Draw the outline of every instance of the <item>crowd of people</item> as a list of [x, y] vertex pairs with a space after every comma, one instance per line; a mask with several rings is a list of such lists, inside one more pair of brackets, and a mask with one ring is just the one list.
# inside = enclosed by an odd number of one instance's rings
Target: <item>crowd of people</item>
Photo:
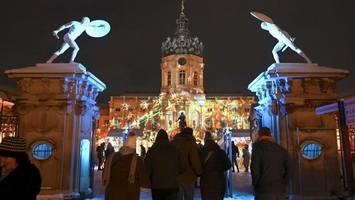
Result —
[[108, 143], [106, 149], [105, 147], [106, 145], [103, 141], [101, 144], [97, 146], [96, 151], [98, 163], [97, 162], [98, 168], [98, 170], [102, 170], [103, 164], [105, 160], [107, 160], [110, 155], [115, 152], [113, 145], [109, 142]]
[[[239, 151], [233, 147], [235, 155], [231, 161], [215, 141], [211, 133], [206, 132], [204, 138], [204, 145], [199, 148], [193, 135], [193, 129], [186, 127], [170, 141], [167, 132], [161, 129], [158, 133], [152, 147], [145, 152], [143, 157], [136, 154], [137, 138], [133, 132], [128, 134], [125, 144], [116, 153], [110, 144], [104, 151], [105, 144], [100, 144], [98, 150], [101, 154], [101, 165], [105, 155], [106, 157], [102, 177], [102, 182], [105, 187], [105, 200], [139, 200], [140, 194], [140, 188], [151, 188], [152, 200], [193, 200], [196, 180], [200, 176], [200, 190], [202, 200], [223, 200], [226, 188], [225, 172], [234, 164]], [[274, 141], [269, 128], [263, 127], [259, 129], [259, 138], [253, 145], [251, 157], [251, 167], [252, 183], [256, 200], [280, 200], [286, 198], [286, 189], [289, 178], [289, 160], [287, 151]], [[18, 137], [6, 137], [0, 144], [0, 199], [35, 199], [41, 190], [41, 176], [37, 167], [32, 164], [26, 151], [26, 142], [24, 138]], [[244, 165], [249, 165], [250, 156], [247, 145], [243, 148]], [[247, 171], [249, 166], [244, 166]]]
[[[233, 144], [232, 149], [233, 153], [232, 160], [228, 158], [224, 150], [221, 149], [214, 139], [210, 131], [205, 133], [203, 146], [197, 144], [191, 128], [185, 127], [170, 141], [167, 133], [164, 129], [159, 130], [153, 145], [146, 153], [144, 157], [136, 155], [136, 136], [133, 132], [128, 134], [125, 144], [120, 150], [107, 158], [103, 172], [103, 183], [105, 187], [105, 200], [139, 200], [140, 188], [151, 188], [152, 200], [194, 200], [195, 184], [198, 177], [200, 178], [200, 191], [202, 200], [223, 200], [226, 188], [226, 182], [225, 171], [235, 165], [239, 171], [238, 165], [236, 165], [236, 159], [239, 155], [238, 147]], [[272, 200], [285, 199], [289, 171], [287, 151], [275, 142], [271, 135], [270, 129], [264, 127], [259, 130], [259, 137], [258, 141], [254, 143], [252, 156], [249, 152], [249, 146], [245, 145], [243, 149], [243, 162], [246, 172], [248, 172], [250, 159], [251, 159], [251, 167], [252, 181], [256, 200]]]

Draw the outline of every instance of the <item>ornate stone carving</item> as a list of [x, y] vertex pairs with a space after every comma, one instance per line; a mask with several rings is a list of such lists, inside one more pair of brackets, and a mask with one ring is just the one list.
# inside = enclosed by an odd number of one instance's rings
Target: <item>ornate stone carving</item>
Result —
[[93, 117], [95, 120], [99, 120], [100, 116], [100, 111], [98, 107], [97, 106], [93, 106], [92, 109], [93, 113]]
[[76, 91], [76, 82], [78, 81], [74, 80], [67, 80], [65, 84], [65, 92], [68, 96], [75, 97]]
[[27, 78], [23, 78], [25, 79], [22, 79], [18, 81], [17, 82], [18, 89], [23, 93], [27, 94], [31, 92], [32, 79]]
[[202, 56], [203, 52], [203, 43], [199, 41], [200, 40], [196, 37], [191, 37], [190, 34], [188, 27], [188, 20], [184, 13], [182, 11], [179, 17], [176, 21], [177, 27], [177, 29], [175, 33], [175, 37], [172, 39], [169, 37], [163, 42], [161, 47], [162, 55], [163, 57], [174, 54], [192, 54], [198, 56]]
[[285, 94], [289, 92], [290, 92], [290, 87], [289, 83], [287, 79], [279, 78], [281, 79], [277, 79], [276, 82], [278, 88], [278, 92], [283, 93], [281, 94]]
[[97, 97], [99, 93], [97, 89], [98, 88], [94, 88], [92, 92], [92, 99], [95, 100], [96, 100]]
[[334, 93], [336, 88], [336, 85], [334, 80], [326, 78], [324, 78], [320, 80], [320, 91], [323, 93]]
[[87, 88], [88, 90], [88, 85], [87, 81], [82, 81], [80, 85], [78, 85], [79, 93], [79, 94], [81, 97], [85, 96], [89, 96], [87, 95], [88, 93], [88, 92]]
[[87, 104], [83, 101], [76, 101], [74, 105], [74, 110], [76, 115], [85, 115], [86, 111], [87, 112], [89, 108]]

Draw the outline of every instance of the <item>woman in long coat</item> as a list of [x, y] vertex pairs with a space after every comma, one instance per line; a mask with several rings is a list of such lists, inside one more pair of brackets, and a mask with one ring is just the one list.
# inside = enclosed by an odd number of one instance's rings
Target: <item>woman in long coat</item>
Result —
[[201, 157], [201, 161], [203, 168], [203, 172], [201, 176], [200, 182], [201, 196], [202, 200], [223, 200], [225, 191], [226, 184], [224, 172], [231, 167], [231, 163], [223, 150], [213, 141], [210, 133], [206, 131], [205, 140], [205, 144], [202, 149]]
[[145, 168], [142, 160], [136, 153], [136, 137], [134, 133], [130, 133], [127, 138], [125, 145], [117, 152], [111, 155], [108, 159], [105, 165], [103, 176], [103, 183], [106, 187], [105, 192], [105, 200], [139, 200], [140, 192], [140, 187], [149, 187], [149, 181], [146, 175]]

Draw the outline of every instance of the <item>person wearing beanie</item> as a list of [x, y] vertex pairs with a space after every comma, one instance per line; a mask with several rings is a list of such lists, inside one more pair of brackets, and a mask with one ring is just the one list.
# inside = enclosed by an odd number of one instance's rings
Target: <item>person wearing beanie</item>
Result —
[[105, 187], [105, 200], [139, 200], [140, 192], [140, 187], [149, 187], [149, 181], [147, 177], [143, 161], [136, 153], [136, 137], [135, 133], [131, 132], [128, 135], [124, 145], [119, 151], [114, 153], [109, 156], [105, 164], [102, 179], [103, 177], [103, 183]]
[[147, 173], [151, 183], [152, 195], [152, 200], [176, 200], [179, 189], [179, 174], [183, 173], [185, 168], [178, 149], [173, 145], [169, 142], [168, 135], [166, 131], [160, 128], [156, 137], [155, 141], [153, 145], [148, 151], [145, 160], [144, 160], [147, 171]]
[[40, 173], [37, 167], [31, 163], [28, 156], [26, 152], [26, 142], [24, 138], [18, 137], [5, 137], [0, 144], [0, 164], [3, 170], [4, 170], [5, 176], [0, 178], [0, 199], [16, 199], [31, 200], [35, 200], [40, 191], [41, 187], [41, 178]]
[[193, 135], [193, 129], [187, 127], [182, 130], [183, 131], [175, 136], [172, 142], [172, 144], [178, 148], [180, 152], [183, 163], [185, 163], [186, 169], [184, 173], [180, 175], [179, 180], [180, 178], [180, 184], [179, 189], [178, 200], [193, 200], [194, 193], [195, 189], [195, 183], [197, 179], [197, 176], [201, 175], [202, 171], [202, 168], [199, 155], [198, 148], [195, 137]]
[[286, 195], [286, 190], [289, 179], [289, 160], [287, 151], [273, 140], [271, 132], [269, 128], [265, 127], [261, 127], [258, 132], [259, 136], [258, 140], [254, 143], [252, 151], [251, 162], [251, 167], [252, 183], [254, 188], [255, 194], [255, 200], [270, 200], [285, 199]]
[[218, 145], [213, 139], [211, 132], [206, 132], [204, 139], [205, 144], [202, 149], [201, 154], [201, 161], [203, 169], [203, 173], [202, 173], [200, 181], [201, 197], [202, 200], [223, 200], [226, 188], [226, 184], [224, 172], [231, 168], [231, 163], [226, 154]]

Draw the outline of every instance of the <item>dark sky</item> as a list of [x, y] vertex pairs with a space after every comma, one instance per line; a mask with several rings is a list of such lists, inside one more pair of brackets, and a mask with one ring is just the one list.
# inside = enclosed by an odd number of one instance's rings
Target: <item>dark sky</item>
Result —
[[[84, 65], [94, 74], [107, 84], [108, 88], [100, 97], [100, 101], [106, 101], [110, 95], [118, 95], [125, 91], [160, 91], [160, 75], [161, 44], [168, 36], [172, 36], [176, 28], [175, 21], [180, 13], [180, 1], [176, 0], [56, 0], [1, 0], [0, 13], [1, 24], [0, 33], [0, 69], [3, 71], [7, 69], [32, 66], [36, 63], [44, 62], [61, 45], [61, 41], [54, 38], [50, 33], [61, 25], [72, 20], [80, 20], [84, 16], [89, 16], [92, 20], [101, 19], [109, 21], [111, 25], [111, 33], [103, 38], [91, 38], [84, 33], [77, 41], [81, 49], [76, 60]], [[205, 72], [205, 91], [233, 92], [235, 91], [246, 92], [248, 84], [270, 65], [274, 62], [271, 51], [276, 42], [268, 33], [260, 29], [259, 22], [248, 13], [253, 10], [262, 12], [273, 18], [276, 24], [297, 38], [295, 43], [315, 62], [322, 66], [335, 67], [354, 71], [355, 47], [355, 0], [263, 0], [187, 0], [185, 12], [190, 21], [190, 30], [193, 36], [198, 36], [205, 46], [204, 52]], [[303, 62], [302, 58], [289, 49], [281, 55], [281, 61], [288, 62]], [[355, 75], [353, 73], [340, 84], [339, 91], [343, 92], [354, 88]], [[14, 87], [15, 83], [1, 73], [0, 78], [0, 86]], [[69, 60], [70, 50], [65, 55], [58, 58], [57, 62], [65, 62]]]

